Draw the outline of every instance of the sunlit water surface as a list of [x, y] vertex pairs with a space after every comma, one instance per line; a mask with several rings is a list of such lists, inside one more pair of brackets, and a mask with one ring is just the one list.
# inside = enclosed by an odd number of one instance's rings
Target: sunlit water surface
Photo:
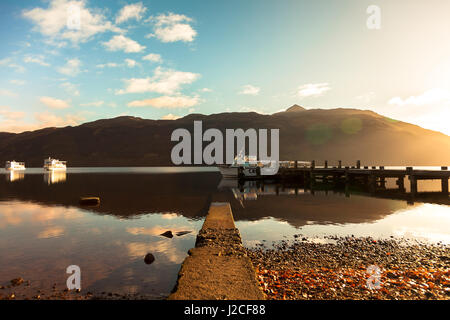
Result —
[[[283, 240], [292, 240], [294, 235], [300, 234], [311, 241], [324, 242], [331, 236], [371, 236], [375, 238], [397, 237], [430, 242], [450, 243], [450, 207], [441, 199], [434, 203], [414, 202], [369, 196], [362, 193], [348, 194], [338, 191], [317, 191], [313, 193], [300, 187], [275, 189], [274, 185], [256, 186], [252, 184], [239, 187], [233, 182], [223, 180], [215, 168], [71, 168], [66, 172], [45, 173], [40, 169], [31, 168], [22, 173], [0, 171], [0, 285], [6, 284], [9, 280], [20, 276], [44, 288], [50, 288], [54, 283], [63, 288], [67, 279], [66, 268], [70, 265], [78, 265], [82, 269], [82, 290], [97, 292], [138, 293], [146, 294], [156, 299], [166, 297], [174, 287], [180, 266], [190, 248], [195, 245], [195, 238], [212, 201], [230, 202], [236, 222], [246, 246]], [[81, 196], [100, 196], [101, 204], [95, 207], [82, 207], [78, 202]], [[420, 187], [424, 190], [437, 191], [440, 181], [430, 181]], [[151, 264], [146, 264], [143, 257], [151, 252], [156, 260]], [[168, 229], [175, 235], [172, 239], [160, 235]], [[178, 236], [180, 231], [190, 231]]]

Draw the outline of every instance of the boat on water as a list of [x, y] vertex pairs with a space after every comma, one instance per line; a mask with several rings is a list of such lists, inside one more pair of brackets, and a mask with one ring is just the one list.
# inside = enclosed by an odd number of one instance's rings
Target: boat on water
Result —
[[261, 176], [261, 170], [264, 168], [273, 168], [275, 164], [279, 168], [292, 168], [311, 167], [311, 161], [273, 161], [269, 160], [265, 161], [257, 160], [256, 156], [242, 156], [240, 155], [235, 158], [233, 163], [230, 165], [219, 165], [217, 166], [224, 179], [234, 179], [242, 177], [249, 178], [256, 178]]
[[19, 162], [12, 160], [14, 161], [7, 161], [5, 167], [6, 170], [10, 171], [14, 171], [25, 170], [25, 163], [23, 162]]
[[67, 167], [67, 162], [65, 161], [61, 161], [57, 159], [54, 159], [50, 157], [49, 158], [44, 160], [44, 169], [48, 171], [65, 171]]
[[256, 156], [237, 156], [231, 165], [219, 165], [217, 166], [219, 170], [223, 177], [227, 179], [232, 179], [240, 177], [238, 176], [252, 177], [256, 177], [260, 176], [261, 169], [268, 164], [257, 160]]

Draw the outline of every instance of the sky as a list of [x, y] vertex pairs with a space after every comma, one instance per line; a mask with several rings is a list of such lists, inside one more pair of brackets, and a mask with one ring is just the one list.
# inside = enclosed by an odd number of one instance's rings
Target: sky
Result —
[[119, 0], [1, 0], [0, 5], [0, 131], [19, 132], [52, 126], [77, 125], [89, 121], [126, 115], [152, 119], [175, 119], [191, 113], [250, 112], [269, 114], [283, 110], [295, 103], [309, 109], [353, 108], [369, 109], [388, 117], [412, 123], [450, 135], [450, 0], [342, 0], [338, 1], [266, 0], [155, 0], [141, 1]]

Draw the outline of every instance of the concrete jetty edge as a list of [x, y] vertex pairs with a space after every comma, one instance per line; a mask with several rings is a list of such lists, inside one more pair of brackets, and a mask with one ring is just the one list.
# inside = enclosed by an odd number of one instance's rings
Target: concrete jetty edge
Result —
[[189, 255], [183, 263], [179, 272], [176, 286], [167, 299], [171, 300], [263, 300], [267, 298], [258, 284], [256, 273], [250, 259], [246, 254], [242, 242], [239, 231], [235, 226], [230, 204], [213, 202], [210, 207], [202, 228], [198, 233], [195, 247], [189, 250]]

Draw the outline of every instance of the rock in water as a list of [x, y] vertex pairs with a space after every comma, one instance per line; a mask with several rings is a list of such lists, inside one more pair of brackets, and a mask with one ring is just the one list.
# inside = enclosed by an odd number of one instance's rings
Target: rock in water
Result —
[[79, 201], [80, 205], [89, 206], [96, 206], [100, 204], [100, 198], [98, 197], [81, 197]]
[[146, 264], [150, 264], [154, 262], [155, 258], [153, 254], [149, 253], [145, 256], [144, 261]]
[[171, 231], [169, 231], [171, 230], [167, 231], [161, 234], [161, 236], [163, 236], [169, 238], [173, 238], [173, 235]]
[[182, 236], [190, 233], [193, 231], [180, 231], [175, 234], [178, 236]]
[[17, 286], [21, 285], [24, 281], [24, 279], [20, 277], [18, 278], [13, 279], [9, 282], [11, 282], [12, 286]]

